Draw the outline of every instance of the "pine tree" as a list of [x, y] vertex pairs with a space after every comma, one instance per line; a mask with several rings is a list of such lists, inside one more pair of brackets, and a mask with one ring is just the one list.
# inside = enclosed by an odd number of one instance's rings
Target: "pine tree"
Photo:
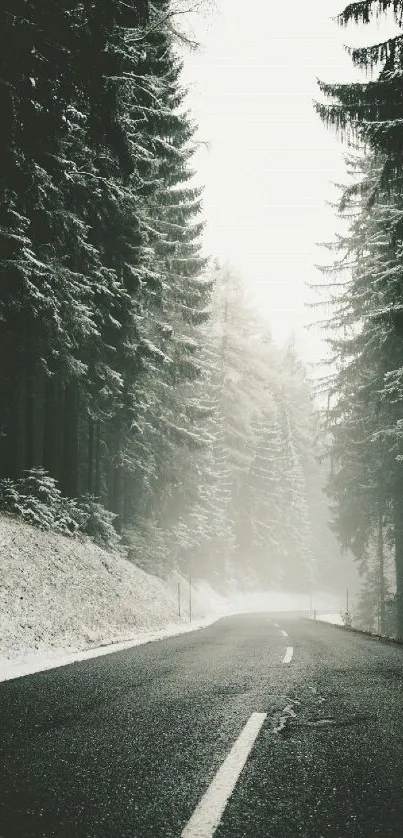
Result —
[[6, 280], [1, 291], [1, 314], [5, 327], [1, 335], [2, 374], [1, 383], [2, 473], [13, 477], [31, 465], [42, 465], [59, 480], [62, 491], [73, 496], [86, 491], [97, 496], [118, 515], [120, 528], [154, 505], [164, 482], [168, 498], [172, 461], [181, 446], [198, 445], [197, 405], [184, 387], [200, 375], [197, 328], [205, 319], [210, 285], [199, 277], [203, 262], [200, 253], [200, 193], [188, 186], [194, 127], [186, 111], [178, 61], [167, 24], [169, 3], [124, 5], [114, 0], [85, 7], [73, 1], [67, 4], [16, 4], [3, 9], [1, 75], [5, 118], [0, 138], [4, 179], [0, 197], [1, 245]]
[[379, 68], [378, 76], [367, 81], [347, 84], [330, 84], [319, 82], [320, 91], [327, 97], [333, 100], [331, 104], [316, 103], [316, 108], [322, 118], [327, 124], [335, 127], [345, 135], [357, 137], [377, 153], [383, 155], [383, 162], [375, 195], [378, 187], [400, 179], [402, 163], [403, 112], [402, 77], [403, 35], [399, 32], [402, 22], [403, 5], [401, 0], [364, 0], [348, 5], [337, 18], [339, 25], [346, 26], [351, 23], [368, 23], [373, 19], [392, 10], [397, 26], [397, 33], [395, 37], [368, 47], [348, 48], [353, 64], [371, 74]]
[[211, 323], [207, 324], [206, 337], [210, 342], [213, 364], [211, 380], [215, 393], [214, 400], [213, 455], [216, 460], [222, 488], [217, 498], [217, 507], [222, 508], [226, 521], [232, 522], [231, 552], [228, 558], [234, 578], [247, 579], [251, 585], [285, 586], [308, 590], [316, 569], [314, 560], [310, 519], [312, 511], [308, 506], [308, 470], [311, 483], [318, 479], [313, 452], [313, 413], [304, 371], [294, 355], [278, 350], [271, 341], [266, 324], [247, 306], [240, 281], [227, 265], [214, 271], [215, 285], [212, 298], [213, 311]]
[[[353, 200], [357, 202], [356, 215], [346, 242], [341, 242], [352, 261], [352, 281], [340, 295], [336, 305], [335, 327], [347, 327], [349, 334], [334, 339], [333, 346], [339, 367], [334, 386], [336, 404], [331, 417], [334, 440], [333, 455], [339, 461], [331, 482], [331, 491], [337, 499], [340, 534], [358, 555], [363, 555], [374, 537], [380, 515], [384, 526], [391, 527], [395, 548], [398, 624], [398, 634], [403, 635], [403, 475], [401, 468], [401, 383], [403, 322], [401, 316], [402, 281], [401, 276], [402, 221], [401, 172], [401, 130], [402, 120], [401, 71], [402, 37], [399, 33], [395, 38], [372, 47], [351, 50], [352, 60], [356, 65], [372, 71], [380, 67], [378, 76], [365, 83], [348, 85], [320, 85], [323, 93], [335, 101], [329, 105], [318, 105], [319, 113], [326, 122], [345, 132], [349, 130], [367, 145], [362, 177], [344, 195], [341, 208], [351, 208]], [[366, 23], [375, 15], [393, 9], [397, 24], [401, 24], [402, 3], [382, 2], [364, 2], [349, 5], [339, 17], [341, 25], [354, 21]]]
[[[353, 216], [349, 234], [337, 242], [337, 249], [345, 252], [351, 275], [349, 279], [342, 275], [339, 293], [333, 303], [334, 314], [330, 325], [335, 333], [329, 340], [337, 367], [331, 386], [328, 426], [332, 436], [331, 449], [332, 471], [328, 491], [335, 502], [335, 526], [340, 540], [345, 548], [350, 548], [359, 561], [365, 560], [376, 543], [381, 544], [384, 529], [391, 530], [396, 548], [397, 582], [399, 586], [399, 554], [396, 536], [400, 528], [396, 513], [400, 495], [401, 469], [400, 397], [401, 389], [402, 342], [399, 331], [401, 256], [400, 230], [402, 218], [401, 199], [389, 190], [382, 203], [368, 205], [367, 196], [370, 192], [374, 172], [368, 167], [368, 184], [362, 181], [360, 191], [348, 189], [342, 199], [342, 208]], [[335, 263], [337, 270], [342, 260]]]

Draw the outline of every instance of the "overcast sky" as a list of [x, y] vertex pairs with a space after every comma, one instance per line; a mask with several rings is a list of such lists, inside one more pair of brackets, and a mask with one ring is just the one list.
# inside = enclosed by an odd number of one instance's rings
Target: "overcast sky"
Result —
[[338, 225], [334, 211], [325, 204], [336, 196], [330, 182], [345, 182], [343, 154], [347, 149], [321, 123], [312, 106], [312, 99], [317, 98], [316, 77], [331, 81], [348, 81], [362, 76], [354, 70], [342, 44], [373, 43], [394, 31], [393, 25], [372, 25], [360, 31], [355, 27], [340, 29], [330, 18], [344, 7], [340, 0], [277, 0], [215, 0], [215, 9], [192, 23], [196, 37], [203, 43], [197, 52], [186, 53], [184, 79], [190, 86], [190, 106], [199, 125], [199, 139], [208, 143], [208, 148], [200, 145], [196, 160], [199, 181], [205, 185], [204, 212], [206, 218], [205, 247], [207, 252], [231, 263], [238, 270], [260, 310], [270, 322], [275, 339], [282, 343], [293, 331], [305, 360], [312, 361], [324, 354], [319, 329], [307, 332], [304, 327], [315, 315], [303, 304], [316, 299], [304, 283], [322, 279], [313, 265], [328, 258], [315, 243], [331, 240]]

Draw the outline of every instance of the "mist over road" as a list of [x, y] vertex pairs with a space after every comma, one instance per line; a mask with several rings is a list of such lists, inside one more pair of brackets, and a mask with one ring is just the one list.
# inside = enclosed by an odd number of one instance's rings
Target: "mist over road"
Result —
[[1, 745], [0, 838], [116, 838], [243, 838], [335, 838], [403, 835], [403, 648], [285, 614], [249, 614], [227, 617], [203, 630], [0, 684]]

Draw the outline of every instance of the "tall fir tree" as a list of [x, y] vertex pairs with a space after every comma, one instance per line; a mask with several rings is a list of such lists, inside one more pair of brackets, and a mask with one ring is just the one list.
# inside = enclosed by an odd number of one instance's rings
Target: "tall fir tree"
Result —
[[[402, 282], [401, 276], [402, 218], [401, 144], [402, 118], [402, 36], [399, 32], [394, 38], [374, 46], [350, 50], [354, 64], [373, 73], [379, 69], [378, 75], [363, 83], [330, 85], [320, 82], [321, 91], [333, 101], [329, 104], [320, 104], [316, 107], [325, 122], [344, 132], [348, 131], [366, 145], [363, 175], [346, 191], [341, 204], [342, 209], [351, 209], [354, 199], [358, 205], [347, 240], [339, 242], [351, 259], [352, 278], [336, 302], [334, 350], [339, 366], [334, 386], [336, 403], [331, 415], [333, 438], [333, 459], [338, 462], [330, 486], [337, 503], [340, 537], [345, 539], [358, 555], [364, 553], [378, 527], [378, 521], [391, 528], [395, 551], [398, 634], [403, 637], [403, 488], [401, 422], [403, 320], [401, 316]], [[340, 25], [356, 22], [368, 23], [373, 16], [392, 10], [399, 27], [402, 21], [402, 3], [383, 1], [348, 5], [338, 18]], [[344, 328], [344, 334], [337, 334], [337, 329]]]

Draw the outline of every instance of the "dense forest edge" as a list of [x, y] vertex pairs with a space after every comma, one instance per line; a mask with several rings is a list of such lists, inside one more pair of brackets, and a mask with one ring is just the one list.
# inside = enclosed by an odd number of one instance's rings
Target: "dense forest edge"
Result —
[[329, 374], [324, 384], [328, 401], [324, 424], [331, 470], [328, 488], [335, 531], [343, 548], [352, 552], [360, 566], [364, 581], [360, 605], [361, 621], [384, 633], [387, 629], [391, 601], [395, 612], [394, 631], [403, 638], [403, 455], [402, 440], [403, 356], [402, 284], [403, 202], [402, 183], [403, 145], [402, 139], [403, 3], [379, 0], [349, 4], [335, 21], [342, 27], [349, 27], [354, 37], [354, 24], [367, 25], [379, 18], [386, 19], [396, 35], [373, 45], [346, 49], [362, 80], [352, 83], [318, 84], [323, 99], [315, 104], [324, 123], [334, 129], [347, 145], [347, 184], [341, 187], [337, 209], [343, 221], [343, 232], [328, 246], [334, 259], [325, 272], [325, 282], [322, 291], [326, 308], [332, 312], [325, 320], [330, 353]]
[[[348, 140], [350, 182], [342, 189], [338, 209], [350, 228], [330, 246], [335, 262], [325, 270], [324, 302], [331, 315], [324, 323], [332, 356], [317, 410], [306, 370], [291, 343], [281, 349], [273, 343], [267, 323], [246, 302], [242, 281], [230, 266], [204, 257], [202, 191], [194, 186], [192, 165], [198, 138], [181, 79], [181, 39], [173, 7], [164, 0], [124, 3], [114, 0], [84, 4], [69, 0], [48, 5], [6, 0], [1, 12], [0, 43], [0, 255], [3, 275], [0, 296], [0, 509], [41, 527], [69, 535], [85, 534], [152, 573], [167, 577], [173, 569], [205, 578], [218, 589], [234, 584], [311, 593], [316, 589], [344, 590], [349, 580], [349, 554], [356, 558], [365, 581], [357, 615], [362, 624], [378, 620], [381, 632], [387, 631], [388, 609], [397, 608], [397, 633], [403, 637], [402, 327], [401, 306], [402, 213], [401, 182], [401, 35], [377, 46], [351, 50], [352, 62], [372, 73], [370, 81], [352, 85], [320, 83], [319, 116]], [[403, 3], [381, 1], [348, 5], [338, 23], [369, 22], [374, 15], [391, 11], [401, 28]]]
[[306, 375], [291, 345], [282, 351], [273, 345], [267, 325], [246, 304], [241, 283], [229, 266], [205, 260], [201, 250], [201, 192], [192, 185], [195, 127], [187, 108], [174, 17], [167, 2], [124, 4], [116, 1], [99, 4], [57, 3], [50, 8], [22, 2], [4, 7], [1, 52], [2, 99], [0, 241], [4, 280], [1, 293], [0, 504], [3, 510], [22, 515], [26, 521], [67, 534], [86, 533], [112, 549], [120, 543], [131, 560], [157, 574], [188, 568], [219, 586], [238, 578], [247, 586], [276, 585], [309, 592], [322, 568], [320, 557], [338, 549], [326, 523], [326, 503], [320, 494], [324, 478], [314, 452], [317, 423]]

